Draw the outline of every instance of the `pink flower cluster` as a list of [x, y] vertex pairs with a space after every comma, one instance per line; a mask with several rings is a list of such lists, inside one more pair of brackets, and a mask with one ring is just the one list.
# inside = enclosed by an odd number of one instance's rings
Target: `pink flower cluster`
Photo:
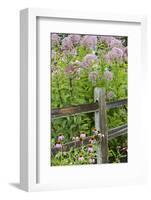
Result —
[[59, 134], [59, 135], [57, 139], [57, 141], [55, 145], [56, 148], [62, 148], [62, 142], [64, 139], [64, 134], [63, 133]]
[[123, 46], [122, 41], [112, 36], [99, 36], [99, 41], [102, 42], [106, 43], [110, 48], [117, 47], [122, 48]]
[[56, 33], [52, 33], [51, 37], [52, 35], [51, 40], [53, 48], [54, 47], [59, 45], [60, 43], [60, 38], [58, 34]]
[[111, 50], [111, 51], [108, 52], [105, 57], [107, 63], [111, 64], [113, 61], [122, 61], [123, 57], [124, 53], [123, 55], [123, 50], [119, 48], [115, 47], [114, 46]]
[[82, 38], [81, 43], [81, 45], [85, 46], [86, 48], [95, 49], [97, 44], [97, 36], [91, 35], [86, 35]]

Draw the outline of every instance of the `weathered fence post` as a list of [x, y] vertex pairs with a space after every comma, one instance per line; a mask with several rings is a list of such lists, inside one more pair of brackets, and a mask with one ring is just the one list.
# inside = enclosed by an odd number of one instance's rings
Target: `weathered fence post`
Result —
[[101, 88], [95, 88], [94, 93], [94, 102], [98, 102], [99, 106], [99, 110], [95, 112], [95, 128], [101, 132], [102, 136], [100, 139], [100, 145], [98, 146], [97, 153], [97, 163], [99, 164], [103, 163], [107, 163], [108, 161], [108, 137], [107, 122], [106, 107], [105, 94], [105, 90]]

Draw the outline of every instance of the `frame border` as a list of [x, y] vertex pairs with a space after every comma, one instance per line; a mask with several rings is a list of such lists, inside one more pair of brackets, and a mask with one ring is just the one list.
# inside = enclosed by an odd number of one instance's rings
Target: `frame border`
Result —
[[20, 11], [20, 186], [22, 190], [29, 191], [34, 191], [49, 190], [53, 188], [52, 185], [46, 184], [41, 184], [37, 183], [37, 162], [36, 155], [38, 150], [37, 145], [37, 127], [36, 123], [37, 119], [37, 96], [36, 87], [37, 83], [36, 56], [36, 21], [37, 17], [55, 18], [66, 19], [77, 19], [93, 21], [104, 21], [126, 23], [141, 23], [141, 32], [143, 48], [144, 49], [141, 60], [142, 60], [142, 65], [147, 65], [147, 56], [146, 52], [147, 46], [147, 20], [146, 16], [139, 15], [137, 16], [133, 15], [129, 15], [105, 14], [95, 13], [68, 11], [33, 8], [28, 8]]

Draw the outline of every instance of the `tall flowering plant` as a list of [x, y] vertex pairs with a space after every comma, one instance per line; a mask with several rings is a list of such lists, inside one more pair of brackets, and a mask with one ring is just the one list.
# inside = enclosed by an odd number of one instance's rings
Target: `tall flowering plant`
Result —
[[[106, 91], [106, 101], [111, 101], [127, 97], [127, 78], [128, 56], [127, 37], [121, 36], [107, 36], [85, 35], [77, 34], [55, 33], [51, 33], [51, 98], [52, 108], [61, 108], [67, 106], [89, 103], [93, 102], [94, 87], [103, 87]], [[74, 136], [76, 138], [78, 133], [85, 131], [87, 135], [91, 135], [91, 131], [94, 126], [94, 116], [91, 114], [81, 114], [81, 115], [54, 120], [52, 121], [51, 140], [51, 144], [54, 145], [60, 132], [64, 134], [64, 142], [70, 142]], [[121, 124], [127, 121], [127, 116], [124, 110], [114, 110], [108, 112], [108, 124], [110, 128]], [[83, 156], [81, 155], [80, 159], [82, 160]], [[58, 147], [61, 143], [57, 143]]]

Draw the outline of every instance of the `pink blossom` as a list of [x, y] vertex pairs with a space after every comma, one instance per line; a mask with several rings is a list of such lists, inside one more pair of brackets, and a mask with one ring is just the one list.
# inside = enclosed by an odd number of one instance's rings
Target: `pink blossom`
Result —
[[85, 158], [81, 155], [82, 156], [79, 156], [78, 160], [81, 161], [85, 160], [83, 159]]
[[60, 143], [56, 143], [55, 147], [58, 148], [62, 148], [62, 144]]
[[80, 138], [84, 139], [86, 136], [86, 135], [83, 131], [80, 135]]
[[88, 147], [88, 152], [91, 153], [93, 152], [93, 147]]
[[95, 144], [96, 143], [96, 139], [93, 137], [91, 137], [89, 141], [91, 144]]
[[58, 136], [58, 141], [60, 141], [64, 140], [64, 135], [62, 134]]

